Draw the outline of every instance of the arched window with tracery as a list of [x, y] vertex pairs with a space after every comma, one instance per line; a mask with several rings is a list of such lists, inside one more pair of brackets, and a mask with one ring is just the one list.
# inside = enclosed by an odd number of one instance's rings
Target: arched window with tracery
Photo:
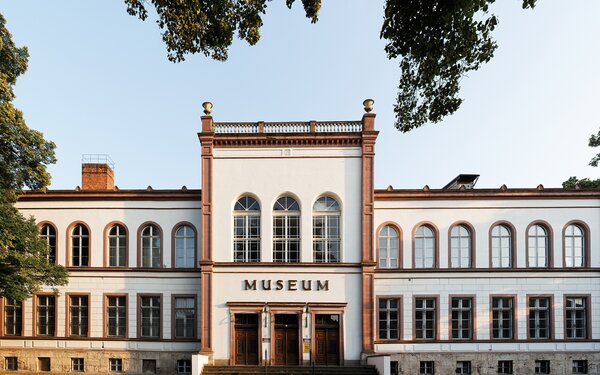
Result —
[[415, 268], [436, 268], [436, 233], [432, 227], [428, 225], [420, 225], [415, 232], [414, 239], [414, 262]]
[[473, 245], [471, 229], [467, 225], [459, 224], [452, 227], [450, 235], [450, 264], [451, 268], [468, 268], [472, 267], [472, 245]]
[[181, 225], [175, 230], [174, 239], [174, 256], [175, 268], [194, 268], [195, 264], [196, 233], [192, 227], [188, 225]]
[[548, 267], [549, 263], [549, 234], [547, 228], [540, 224], [534, 224], [529, 227], [527, 237], [528, 267]]
[[378, 240], [378, 264], [379, 268], [399, 268], [399, 234], [397, 229], [390, 225], [386, 225], [379, 231]]
[[504, 224], [494, 225], [491, 231], [491, 268], [509, 268], [513, 267], [513, 232], [511, 228]]
[[108, 234], [108, 267], [126, 267], [127, 263], [127, 233], [126, 229], [123, 225], [119, 224], [115, 224], [110, 227]]
[[300, 209], [299, 205], [295, 199], [289, 196], [283, 196], [276, 201], [273, 208], [273, 262], [300, 262]]
[[153, 224], [148, 224], [141, 230], [141, 267], [148, 268], [158, 268], [162, 267], [162, 257], [161, 253], [162, 249], [162, 232], [158, 226]]
[[569, 224], [564, 231], [564, 261], [565, 267], [584, 267], [586, 264], [586, 235], [586, 231], [584, 227], [578, 224]]
[[48, 250], [48, 259], [49, 263], [56, 263], [56, 253], [57, 245], [56, 228], [52, 225], [47, 223], [43, 224], [40, 230], [40, 237], [47, 242]]
[[249, 196], [243, 196], [238, 200], [234, 206], [233, 219], [234, 238], [233, 239], [233, 254], [235, 262], [259, 262], [261, 258], [260, 255], [260, 238], [261, 234], [260, 221], [260, 206], [256, 199]]
[[340, 223], [341, 211], [339, 203], [334, 198], [327, 196], [323, 196], [316, 201], [313, 206], [313, 256], [314, 262], [341, 262], [341, 256]]
[[70, 248], [71, 258], [71, 266], [78, 267], [85, 267], [89, 266], [89, 230], [84, 224], [78, 224], [72, 229], [70, 237], [71, 244]]

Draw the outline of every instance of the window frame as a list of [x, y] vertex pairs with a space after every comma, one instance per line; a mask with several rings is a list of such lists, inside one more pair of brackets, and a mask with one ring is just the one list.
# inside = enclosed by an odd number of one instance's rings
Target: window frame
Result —
[[[412, 340], [419, 342], [430, 342], [439, 341], [440, 335], [440, 295], [413, 295], [412, 303]], [[416, 302], [419, 299], [433, 299], [435, 302], [435, 310], [434, 317], [435, 321], [434, 328], [435, 330], [433, 338], [417, 338], [417, 330], [416, 315], [417, 311]]]
[[[123, 222], [117, 221], [112, 221], [105, 226], [103, 235], [104, 241], [104, 267], [113, 269], [120, 268], [129, 268], [129, 256], [130, 236], [128, 227]], [[124, 228], [125, 234], [125, 261], [123, 266], [110, 266], [110, 232], [115, 225], [118, 225]]]
[[[123, 363], [122, 358], [109, 358], [108, 368], [108, 372], [111, 373], [123, 373]], [[115, 367], [118, 367], [118, 369], [113, 369], [113, 361], [115, 361], [114, 363], [119, 364]]]
[[[92, 232], [88, 224], [82, 221], [75, 221], [70, 224], [67, 229], [66, 235], [67, 241], [67, 257], [66, 261], [67, 267], [86, 268], [91, 267], [92, 261]], [[74, 265], [72, 257], [73, 255], [73, 233], [79, 225], [84, 226], [87, 230], [87, 237], [88, 241], [87, 252], [88, 252], [87, 257], [87, 265]]]
[[[278, 196], [272, 206], [271, 215], [271, 229], [272, 227], [271, 238], [272, 262], [277, 264], [281, 263], [285, 264], [290, 263], [300, 263], [302, 260], [302, 208], [297, 197], [290, 194], [284, 194], [279, 196]], [[298, 210], [282, 209], [276, 209], [279, 201], [284, 198], [293, 200], [293, 202], [298, 206]], [[282, 227], [285, 233], [282, 237], [276, 237], [276, 220], [279, 218], [284, 218], [284, 223]], [[290, 260], [290, 244], [297, 241], [298, 246], [298, 260]], [[284, 248], [283, 252], [284, 258], [283, 260], [276, 260], [276, 242], [282, 242]], [[294, 227], [290, 225], [290, 218], [297, 218], [297, 237], [292, 237], [289, 235], [290, 229]]]
[[[562, 262], [563, 268], [571, 269], [576, 268], [589, 268], [590, 266], [591, 248], [590, 250], [591, 242], [590, 234], [591, 232], [589, 226], [584, 222], [580, 220], [571, 220], [565, 224], [562, 230]], [[566, 231], [570, 225], [579, 226], [583, 233], [584, 238], [583, 241], [583, 246], [585, 247], [583, 253], [584, 260], [582, 266], [566, 266]]]
[[24, 313], [24, 301], [20, 302], [20, 324], [19, 328], [20, 328], [20, 335], [10, 335], [6, 333], [6, 307], [10, 305], [7, 303], [9, 299], [5, 297], [0, 297], [0, 337], [4, 337], [17, 338], [24, 337], [25, 320]]
[[[563, 316], [564, 336], [563, 336], [566, 341], [577, 341], [588, 340], [592, 338], [592, 331], [591, 298], [591, 294], [565, 294], [563, 297]], [[584, 337], [568, 337], [567, 316], [567, 298], [580, 298], [584, 299], [585, 303], [585, 309], [584, 313], [585, 321], [585, 333]]]
[[[526, 304], [527, 338], [528, 340], [543, 341], [554, 340], [555, 336], [555, 332], [554, 327], [555, 323], [554, 308], [554, 302], [553, 295], [545, 294], [527, 294], [526, 297]], [[533, 299], [538, 299], [543, 298], [548, 299], [548, 337], [544, 338], [536, 338], [531, 336], [530, 311], [531, 311], [530, 302]]]
[[[176, 373], [177, 374], [191, 374], [192, 370], [192, 367], [191, 360], [187, 359], [178, 359], [176, 362], [176, 368], [177, 366]], [[189, 366], [188, 366], [187, 365], [187, 363], [183, 366], [184, 370], [187, 366], [189, 369], [191, 371], [179, 371], [180, 369], [180, 362], [189, 362]]]
[[[110, 339], [125, 339], [129, 338], [129, 297], [127, 293], [103, 293], [103, 337]], [[108, 308], [110, 308], [108, 298], [112, 297], [125, 297], [125, 319], [125, 332], [124, 336], [113, 336], [109, 335], [109, 328], [108, 330], [109, 319]]]
[[[231, 229], [232, 243], [232, 262], [237, 263], [258, 263], [263, 259], [262, 248], [262, 233], [263, 219], [261, 203], [256, 197], [250, 194], [244, 194], [236, 199], [232, 209], [232, 225]], [[235, 206], [244, 198], [250, 198], [254, 200], [258, 208], [257, 210], [250, 210], [246, 209], [242, 210], [236, 210]], [[236, 217], [244, 217], [244, 233], [243, 237], [236, 237]], [[237, 243], [244, 243], [244, 260], [237, 260], [236, 255], [236, 247]], [[253, 237], [250, 235], [251, 229], [249, 218], [253, 218], [257, 220], [257, 237]], [[256, 242], [258, 259], [251, 259], [250, 242]]]
[[[393, 222], [388, 221], [380, 224], [376, 232], [375, 242], [376, 256], [377, 268], [383, 270], [387, 270], [389, 269], [394, 270], [399, 269], [403, 269], [403, 234], [402, 230], [399, 225]], [[380, 263], [379, 246], [379, 240], [381, 231], [388, 226], [396, 230], [397, 234], [398, 244], [398, 248], [397, 267], [382, 267]], [[387, 260], [390, 261], [389, 252], [389, 248], [387, 249], [388, 253]]]
[[[90, 337], [91, 319], [91, 309], [92, 311], [91, 302], [91, 293], [67, 292], [65, 295], [65, 336], [72, 339], [75, 338], [86, 338]], [[71, 329], [71, 297], [87, 297], [87, 318], [86, 335], [76, 335], [72, 334]]]
[[54, 256], [55, 258], [53, 264], [58, 264], [58, 253], [59, 245], [58, 247], [59, 241], [59, 232], [57, 227], [53, 222], [45, 220], [38, 223], [37, 225], [40, 237], [43, 238], [46, 236], [42, 234], [43, 227], [48, 226], [53, 227], [55, 235], [54, 234], [55, 248], [55, 252]]
[[[58, 321], [58, 297], [56, 294], [47, 292], [42, 292], [38, 293], [34, 293], [32, 297], [33, 301], [33, 305], [32, 308], [33, 312], [32, 333], [32, 337], [57, 337]], [[42, 335], [38, 334], [38, 306], [38, 297], [54, 297], [54, 335]]]
[[[497, 221], [490, 226], [488, 234], [489, 246], [489, 269], [513, 269], [517, 268], [517, 232], [513, 224], [507, 221], [501, 220], [502, 221]], [[511, 247], [510, 252], [511, 259], [509, 267], [494, 267], [493, 262], [493, 229], [498, 226], [502, 226], [506, 227], [509, 231], [511, 235], [510, 244]]]
[[[468, 342], [477, 340], [477, 334], [476, 323], [477, 325], [476, 314], [477, 309], [476, 302], [477, 299], [475, 294], [467, 295], [459, 295], [449, 294], [448, 297], [448, 305], [449, 313], [448, 326], [448, 330], [449, 335], [448, 337], [450, 341], [464, 342]], [[470, 338], [453, 338], [452, 332], [453, 332], [452, 316], [453, 310], [452, 303], [453, 299], [471, 299], [471, 317], [470, 321], [471, 325], [470, 330]]]
[[71, 372], [85, 372], [85, 359], [81, 357], [71, 357]]
[[[381, 295], [376, 297], [376, 332], [376, 338], [380, 341], [387, 342], [402, 341], [403, 333], [403, 295]], [[398, 328], [397, 326], [398, 334], [398, 338], [395, 339], [391, 338], [381, 338], [380, 333], [380, 321], [379, 317], [380, 311], [380, 300], [396, 300], [398, 305]]]
[[[145, 269], [158, 269], [163, 268], [164, 260], [164, 232], [162, 228], [158, 223], [151, 221], [147, 221], [138, 226], [137, 237], [137, 267]], [[143, 266], [143, 253], [143, 246], [142, 239], [143, 231], [149, 226], [155, 226], [158, 230], [159, 234], [158, 235], [160, 243], [159, 246], [160, 257], [159, 258], [159, 267], [149, 267]]]
[[[544, 268], [554, 268], [554, 259], [553, 255], [554, 249], [553, 245], [554, 241], [552, 227], [548, 222], [541, 220], [537, 220], [532, 222], [526, 227], [525, 232], [525, 253], [526, 267], [529, 268], [543, 269]], [[535, 226], [539, 226], [546, 230], [546, 242], [547, 240], [546, 249], [546, 266], [534, 266], [530, 264], [529, 259], [530, 252], [529, 241], [529, 231]]]
[[551, 360], [537, 359], [535, 360], [534, 361], [534, 373], [537, 374], [550, 374], [551, 372]]
[[[191, 340], [196, 341], [198, 338], [198, 323], [199, 319], [198, 314], [198, 296], [194, 294], [172, 294], [171, 297], [171, 340]], [[177, 336], [176, 315], [176, 298], [192, 298], [194, 301], [194, 309], [193, 330], [193, 334], [191, 337], [187, 337]]]
[[[497, 363], [497, 371], [495, 371], [499, 374], [513, 374], [514, 372], [514, 361], [512, 360], [498, 360]], [[508, 367], [506, 370], [509, 372], [500, 372], [501, 364], [502, 363], [508, 365]], [[504, 368], [504, 367], [505, 366], [501, 367]]]
[[[343, 253], [343, 235], [342, 210], [341, 198], [329, 194], [322, 194], [313, 203], [311, 209], [311, 231], [312, 253], [312, 258], [314, 263], [342, 263], [344, 258]], [[338, 259], [332, 261], [330, 258], [330, 253], [326, 248], [324, 251], [325, 259], [320, 261], [316, 261], [316, 255], [315, 247], [318, 241], [327, 244], [331, 241], [332, 242], [338, 241]], [[328, 198], [334, 201], [340, 210], [315, 210], [315, 206], [319, 200], [324, 198]], [[324, 228], [325, 236], [321, 237], [315, 237], [315, 220], [318, 216], [326, 219], [324, 221], [325, 225]], [[338, 237], [329, 237], [329, 218], [337, 216], [338, 226]]]
[[[518, 304], [517, 295], [489, 295], [489, 311], [490, 315], [489, 318], [489, 330], [490, 328], [489, 336], [490, 340], [498, 341], [502, 342], [513, 341], [517, 340], [518, 329], [517, 312], [518, 308]], [[494, 329], [494, 322], [493, 315], [494, 311], [493, 306], [493, 300], [497, 298], [506, 299], [512, 299], [511, 324], [511, 338], [500, 338], [494, 337], [493, 333]]]
[[[15, 372], [19, 371], [18, 361], [18, 357], [13, 355], [3, 356], [4, 362], [4, 367], [5, 365], [3, 372]], [[13, 362], [14, 360], [14, 369], [11, 362]]]
[[[475, 247], [476, 243], [476, 235], [475, 228], [469, 222], [461, 220], [451, 224], [448, 230], [448, 268], [459, 270], [470, 269], [476, 268], [476, 251]], [[455, 267], [452, 262], [452, 233], [453, 229], [460, 226], [462, 226], [466, 228], [470, 235], [470, 244], [469, 249], [470, 263], [468, 267]]]
[[[194, 269], [198, 268], [198, 232], [195, 226], [191, 222], [185, 221], [181, 221], [174, 226], [172, 230], [171, 237], [171, 268], [176, 269]], [[178, 237], [176, 235], [178, 230], [183, 227], [188, 227], [192, 229], [194, 241], [193, 255], [193, 267], [177, 267], [177, 250], [176, 246]]]
[[[137, 338], [141, 340], [151, 341], [158, 340], [162, 340], [164, 335], [164, 329], [163, 325], [164, 321], [164, 299], [162, 293], [137, 293], [137, 304], [136, 308], [137, 320], [136, 322], [137, 326]], [[159, 332], [158, 336], [142, 336], [142, 298], [154, 298], [159, 297], [159, 311], [160, 315], [159, 320]]]
[[[432, 269], [439, 269], [439, 231], [437, 227], [431, 222], [427, 221], [423, 221], [418, 223], [413, 227], [412, 234], [412, 269], [421, 269], [425, 270]], [[428, 227], [432, 231], [433, 235], [433, 263], [432, 267], [416, 267], [416, 236], [417, 230], [422, 226]]]

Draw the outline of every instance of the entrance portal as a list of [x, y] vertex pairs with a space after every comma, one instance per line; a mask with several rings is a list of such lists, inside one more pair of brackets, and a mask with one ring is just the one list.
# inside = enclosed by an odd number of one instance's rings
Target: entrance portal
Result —
[[293, 314], [275, 314], [275, 327], [274, 331], [275, 343], [273, 365], [299, 365], [299, 315]]
[[235, 314], [235, 365], [259, 365], [259, 345], [258, 341], [259, 319], [259, 314]]
[[340, 359], [340, 340], [339, 329], [340, 325], [339, 320], [340, 315], [320, 314], [315, 315], [315, 336], [314, 340], [316, 345], [315, 350], [315, 364], [320, 365], [339, 365]]

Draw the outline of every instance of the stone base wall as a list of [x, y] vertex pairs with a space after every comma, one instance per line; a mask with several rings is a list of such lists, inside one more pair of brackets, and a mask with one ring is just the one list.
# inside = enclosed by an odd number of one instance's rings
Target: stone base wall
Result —
[[392, 361], [398, 361], [399, 367], [399, 374], [419, 374], [421, 361], [433, 361], [436, 375], [456, 374], [456, 367], [457, 361], [471, 361], [472, 374], [485, 375], [498, 374], [498, 361], [509, 360], [513, 361], [513, 374], [518, 375], [535, 374], [535, 360], [550, 360], [550, 374], [572, 374], [573, 360], [587, 360], [588, 366], [587, 374], [600, 374], [600, 352], [522, 352], [520, 353], [414, 353], [390, 354]]
[[118, 358], [122, 359], [123, 373], [136, 374], [143, 374], [142, 366], [143, 360], [156, 360], [156, 374], [172, 375], [177, 373], [177, 360], [191, 360], [193, 352], [187, 352], [171, 351], [167, 352], [151, 351], [101, 350], [94, 349], [86, 350], [80, 349], [76, 350], [64, 349], [22, 349], [0, 348], [0, 373], [14, 373], [6, 370], [6, 357], [18, 357], [18, 372], [40, 372], [39, 365], [39, 358], [50, 358], [51, 366], [51, 373], [73, 373], [71, 366], [71, 358], [84, 358], [84, 374], [106, 374], [110, 372], [109, 363], [110, 358]]

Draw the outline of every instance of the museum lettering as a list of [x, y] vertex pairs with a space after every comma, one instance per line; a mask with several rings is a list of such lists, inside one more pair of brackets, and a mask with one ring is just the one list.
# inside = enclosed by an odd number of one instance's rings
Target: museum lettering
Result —
[[243, 280], [243, 290], [273, 290], [278, 291], [282, 290], [291, 291], [329, 291], [329, 280], [253, 280]]

